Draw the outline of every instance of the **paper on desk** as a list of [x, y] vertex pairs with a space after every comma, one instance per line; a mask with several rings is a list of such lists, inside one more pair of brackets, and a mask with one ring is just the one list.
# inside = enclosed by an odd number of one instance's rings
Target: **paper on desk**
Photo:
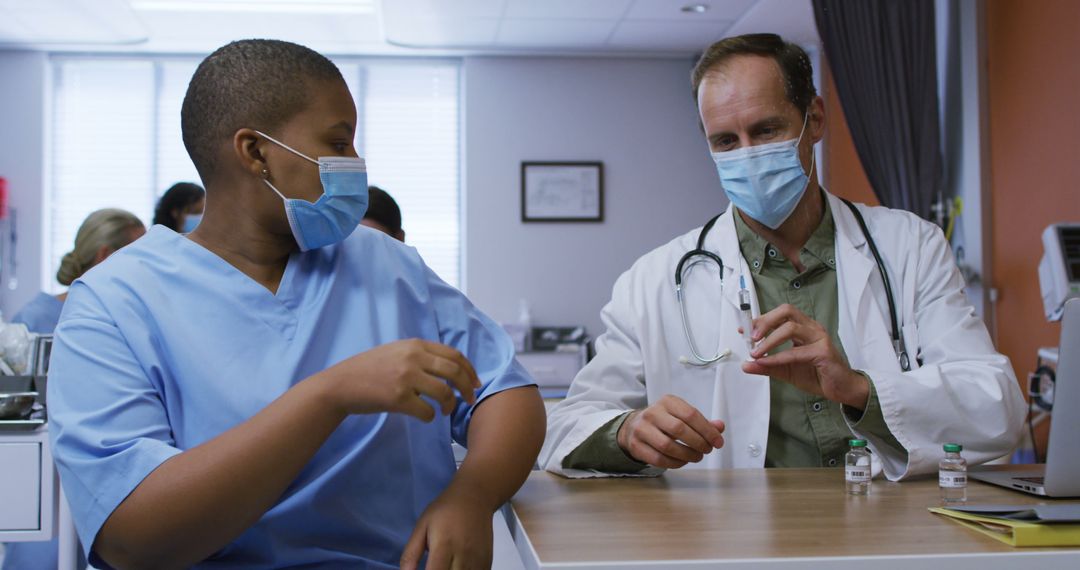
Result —
[[1040, 504], [1036, 505], [972, 505], [944, 507], [948, 510], [1002, 519], [1040, 523], [1080, 523], [1080, 504]]
[[[962, 511], [957, 508], [928, 508], [933, 513], [948, 517], [956, 522], [980, 533], [1015, 547], [1050, 546], [1080, 546], [1080, 523], [1072, 522], [1060, 522], [1060, 518], [1051, 523], [1047, 521], [1033, 522], [1002, 517], [1000, 510], [993, 514], [978, 514]], [[1031, 508], [1013, 506], [1013, 513], [1035, 510]], [[1039, 505], [1036, 507], [1069, 507], [1074, 505]], [[970, 511], [974, 507], [960, 507]], [[1047, 516], [1058, 516], [1051, 513]]]

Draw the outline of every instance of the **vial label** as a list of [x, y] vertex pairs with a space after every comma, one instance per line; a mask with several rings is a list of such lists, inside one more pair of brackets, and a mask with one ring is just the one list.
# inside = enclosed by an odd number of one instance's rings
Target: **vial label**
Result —
[[862, 466], [846, 466], [845, 473], [846, 482], [861, 483], [865, 483], [870, 481], [871, 477], [871, 471], [868, 467]]
[[948, 471], [939, 471], [939, 487], [946, 488], [966, 488], [967, 480], [966, 474]]

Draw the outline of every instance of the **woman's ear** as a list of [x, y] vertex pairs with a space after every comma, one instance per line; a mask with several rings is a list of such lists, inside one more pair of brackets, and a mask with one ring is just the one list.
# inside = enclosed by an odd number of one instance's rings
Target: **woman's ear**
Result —
[[241, 164], [244, 171], [260, 178], [266, 178], [267, 165], [262, 152], [264, 148], [263, 144], [265, 139], [252, 129], [243, 128], [238, 130], [234, 135], [232, 143], [234, 153]]

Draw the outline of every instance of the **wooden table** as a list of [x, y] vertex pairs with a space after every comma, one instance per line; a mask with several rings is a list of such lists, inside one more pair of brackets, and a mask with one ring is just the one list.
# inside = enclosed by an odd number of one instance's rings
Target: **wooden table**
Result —
[[[759, 568], [911, 568], [1059, 568], [1080, 569], [1080, 548], [1014, 548], [926, 511], [939, 502], [936, 478], [893, 483], [875, 479], [870, 496], [849, 496], [844, 492], [842, 469], [750, 469], [744, 470], [677, 470], [658, 478], [568, 480], [545, 472], [534, 472], [510, 504], [510, 528], [526, 569], [673, 568], [706, 568], [744, 565]], [[968, 489], [969, 503], [1028, 504], [1039, 502], [1037, 498], [972, 481]]]

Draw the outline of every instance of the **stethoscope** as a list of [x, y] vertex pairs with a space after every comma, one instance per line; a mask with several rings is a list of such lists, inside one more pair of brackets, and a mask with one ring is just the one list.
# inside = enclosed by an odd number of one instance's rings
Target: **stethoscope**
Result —
[[[720, 256], [705, 249], [704, 245], [706, 237], [721, 215], [717, 215], [706, 223], [699, 235], [695, 248], [686, 252], [680, 259], [676, 267], [674, 280], [677, 300], [680, 307], [680, 314], [683, 328], [692, 358], [683, 357], [679, 359], [681, 363], [696, 366], [708, 366], [731, 355], [731, 349], [723, 349], [710, 356], [703, 356], [698, 350], [689, 325], [682, 289], [682, 275], [685, 267], [701, 262], [714, 261], [718, 267], [722, 291], [724, 265]], [[890, 315], [892, 344], [902, 370], [906, 372], [911, 370], [909, 356], [898, 323], [897, 312], [888, 274], [879, 252], [863, 217], [853, 203], [841, 198], [854, 215], [874, 258], [884, 285]], [[750, 296], [745, 284], [745, 279], [740, 274], [739, 308], [746, 316], [750, 314]]]

